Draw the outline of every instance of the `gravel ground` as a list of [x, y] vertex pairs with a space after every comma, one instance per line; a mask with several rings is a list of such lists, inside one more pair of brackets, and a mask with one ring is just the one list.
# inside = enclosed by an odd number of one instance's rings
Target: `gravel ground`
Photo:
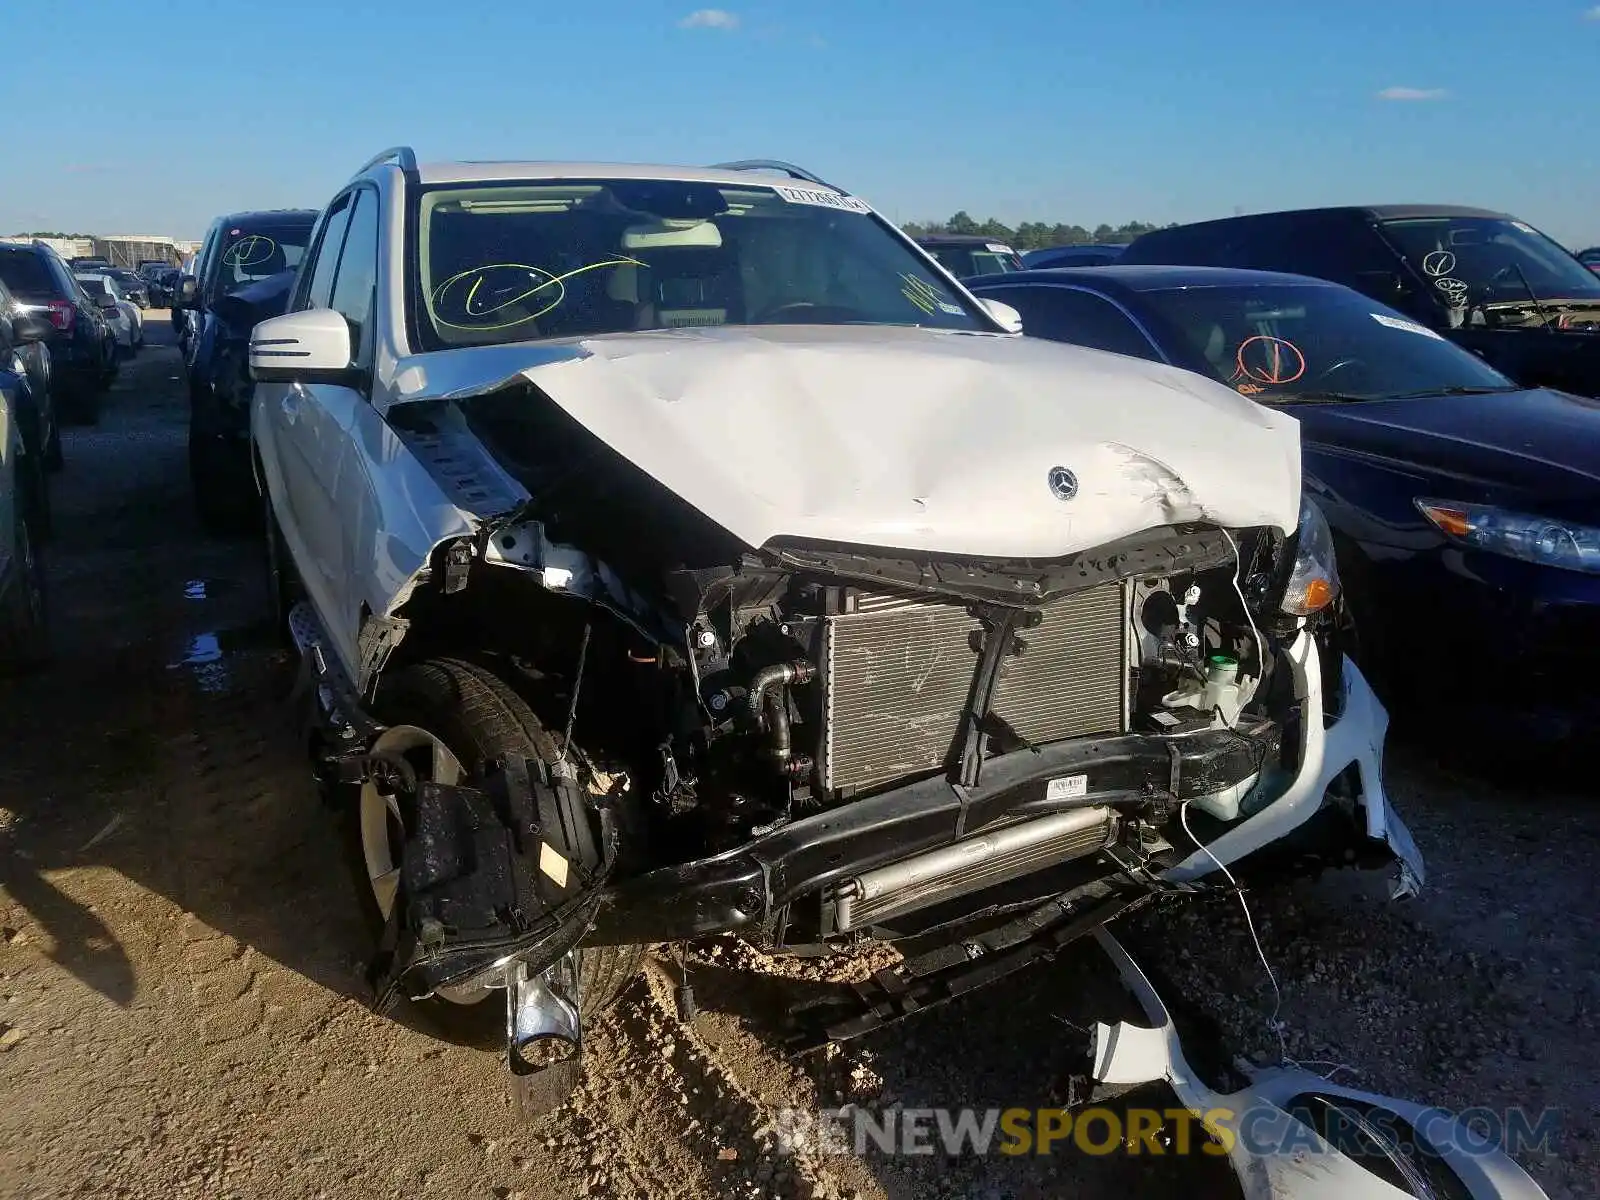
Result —
[[[457, 1046], [372, 1014], [360, 1003], [358, 922], [333, 835], [278, 702], [288, 672], [266, 629], [255, 547], [202, 539], [188, 508], [181, 387], [175, 351], [154, 345], [124, 371], [100, 428], [68, 432], [51, 567], [58, 661], [45, 675], [0, 685], [6, 747], [0, 777], [0, 1196], [611, 1197], [1021, 1198], [1061, 1195], [1221, 1195], [1215, 1159], [779, 1156], [772, 1125], [783, 1108], [834, 1105], [1059, 1106], [1108, 983], [1082, 952], [840, 1049], [794, 1062], [774, 1040], [783, 1006], [822, 984], [859, 976], [886, 959], [772, 960], [729, 938], [696, 948], [690, 965], [702, 1011], [687, 1027], [672, 1014], [673, 967], [657, 961], [588, 1035], [586, 1085], [560, 1120], [530, 1130], [513, 1120], [492, 1046]], [[1454, 1106], [1556, 1106], [1565, 1115], [1559, 1156], [1525, 1163], [1555, 1198], [1600, 1193], [1595, 887], [1600, 808], [1558, 790], [1503, 792], [1397, 751], [1390, 786], [1430, 862], [1430, 890], [1410, 905], [1388, 905], [1379, 880], [1348, 875], [1250, 896], [1252, 911], [1281, 990], [1282, 1047], [1268, 1024], [1275, 998], [1233, 898], [1140, 914], [1123, 933], [1236, 1052], [1341, 1065], [1363, 1086]], [[152, 313], [151, 341], [165, 334], [164, 314]]]

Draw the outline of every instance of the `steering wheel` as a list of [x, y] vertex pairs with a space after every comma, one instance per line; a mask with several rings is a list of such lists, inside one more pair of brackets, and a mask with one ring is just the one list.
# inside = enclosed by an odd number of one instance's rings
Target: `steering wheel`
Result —
[[1317, 382], [1322, 382], [1339, 372], [1357, 368], [1366, 368], [1367, 365], [1364, 360], [1354, 357], [1338, 360], [1320, 372], [1317, 377]]
[[770, 306], [752, 318], [752, 324], [772, 323], [786, 314], [804, 311], [809, 319], [801, 323], [827, 324], [866, 320], [865, 314], [855, 309], [837, 305], [826, 305], [805, 301], [794, 301]]

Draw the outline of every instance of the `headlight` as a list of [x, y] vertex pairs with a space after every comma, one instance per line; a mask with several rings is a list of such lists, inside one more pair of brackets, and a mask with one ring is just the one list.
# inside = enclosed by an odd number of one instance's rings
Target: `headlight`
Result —
[[1600, 528], [1562, 522], [1487, 506], [1418, 497], [1414, 504], [1434, 526], [1453, 539], [1486, 551], [1534, 563], [1600, 575]]
[[1283, 612], [1293, 616], [1307, 617], [1327, 607], [1339, 592], [1339, 578], [1331, 531], [1319, 507], [1309, 498], [1303, 496], [1300, 513], [1296, 555], [1282, 603]]

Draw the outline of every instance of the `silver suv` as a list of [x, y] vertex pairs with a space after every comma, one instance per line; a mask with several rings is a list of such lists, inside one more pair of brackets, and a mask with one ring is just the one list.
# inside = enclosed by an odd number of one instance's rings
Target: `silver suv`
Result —
[[1332, 632], [1338, 579], [1326, 523], [1301, 493], [1297, 423], [1187, 371], [1017, 335], [1015, 312], [981, 300], [862, 200], [786, 163], [669, 167], [558, 163], [419, 163], [402, 148], [365, 165], [320, 216], [286, 313], [254, 328], [252, 442], [281, 617], [303, 653], [318, 767], [345, 819], [357, 881], [373, 927], [371, 980], [380, 1006], [406, 995], [450, 1011], [504, 990], [517, 1094], [541, 1110], [576, 1078], [582, 1021], [617, 994], [646, 946], [737, 929], [776, 953], [881, 939], [908, 947], [904, 966], [813, 1014], [811, 1039], [850, 1037], [976, 986], [1156, 895], [1212, 886], [1222, 868], [1299, 833], [1292, 861], [1397, 865], [1397, 892], [1419, 887], [1423, 865], [1382, 788], [1383, 711]]

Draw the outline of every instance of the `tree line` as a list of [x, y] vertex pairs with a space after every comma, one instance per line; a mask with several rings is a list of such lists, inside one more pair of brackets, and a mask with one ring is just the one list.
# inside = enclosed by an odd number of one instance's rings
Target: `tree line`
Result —
[[940, 234], [980, 235], [1007, 244], [1019, 251], [1066, 245], [1117, 243], [1130, 242], [1139, 236], [1163, 227], [1155, 224], [1133, 221], [1114, 227], [1103, 223], [1091, 230], [1080, 225], [1026, 221], [1014, 228], [992, 218], [980, 223], [963, 209], [944, 221], [909, 222], [902, 227], [912, 237]]

